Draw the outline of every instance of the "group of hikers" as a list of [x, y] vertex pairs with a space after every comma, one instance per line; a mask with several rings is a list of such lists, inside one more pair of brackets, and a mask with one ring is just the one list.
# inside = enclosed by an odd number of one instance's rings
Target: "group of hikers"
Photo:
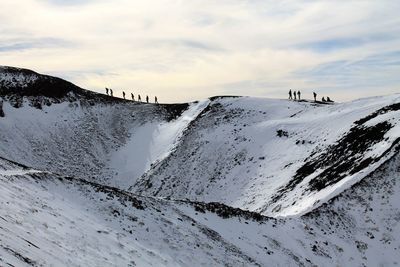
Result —
[[[298, 100], [302, 99], [301, 98], [301, 94], [300, 90], [296, 92], [297, 91], [292, 92], [292, 91], [290, 88], [289, 95], [289, 100], [297, 100], [298, 97]], [[296, 97], [297, 95], [297, 98]]]
[[[292, 92], [291, 88], [289, 91], [289, 100], [301, 100], [301, 93], [299, 89], [297, 92], [295, 91]], [[325, 100], [325, 97], [322, 97], [321, 101], [324, 102], [328, 102], [332, 103], [335, 101], [332, 101], [328, 96]], [[317, 102], [317, 93], [313, 92], [314, 101]]]
[[[106, 94], [111, 96], [112, 98], [113, 96], [113, 90], [111, 88], [107, 88], [106, 86]], [[138, 102], [142, 102], [142, 100], [140, 94], [138, 94], [137, 100]], [[136, 101], [135, 99], [135, 95], [132, 93], [131, 92], [131, 97], [132, 101]], [[158, 104], [158, 100], [157, 96], [155, 96], [154, 101], [155, 104]], [[126, 99], [126, 95], [124, 91], [122, 91], [123, 100], [124, 99]], [[149, 97], [147, 94], [145, 99], [147, 104], [148, 102], [149, 104]]]
[[[288, 95], [289, 93], [289, 100], [301, 100], [301, 92], [300, 90], [296, 91], [292, 91], [290, 88]], [[107, 88], [106, 86], [106, 94], [112, 97], [113, 97], [113, 91], [111, 88]], [[332, 103], [335, 101], [332, 101], [328, 96], [327, 98], [323, 97], [322, 97], [321, 101], [324, 102], [328, 102]], [[313, 92], [314, 101], [317, 102], [317, 93]], [[138, 94], [137, 100], [138, 102], [142, 102], [142, 100], [140, 94]], [[157, 104], [158, 104], [158, 99], [156, 95], [154, 98], [154, 103]], [[133, 93], [131, 93], [131, 97], [132, 101], [136, 101]], [[122, 91], [122, 95], [124, 99], [126, 99], [126, 95], [124, 91]], [[146, 95], [146, 103], [149, 103], [149, 97], [150, 96]]]

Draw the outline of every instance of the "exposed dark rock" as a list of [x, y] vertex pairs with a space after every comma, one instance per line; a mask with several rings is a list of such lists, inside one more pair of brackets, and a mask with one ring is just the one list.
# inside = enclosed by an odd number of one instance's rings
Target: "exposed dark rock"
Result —
[[238, 208], [234, 208], [221, 203], [215, 202], [206, 203], [200, 202], [188, 202], [193, 205], [196, 211], [204, 213], [207, 211], [214, 213], [223, 218], [240, 217], [250, 220], [261, 222], [269, 220], [275, 220], [275, 219], [261, 215], [261, 214], [254, 212], [246, 211]]
[[272, 199], [271, 203], [276, 202], [288, 192], [292, 190], [308, 176], [314, 173], [320, 168], [324, 171], [310, 181], [308, 190], [313, 191], [318, 191], [341, 180], [347, 176], [354, 174], [374, 163], [378, 161], [393, 149], [399, 150], [398, 142], [400, 142], [400, 138], [394, 141], [391, 147], [384, 152], [381, 156], [375, 158], [369, 157], [364, 159], [364, 155], [373, 145], [383, 141], [385, 135], [392, 127], [391, 123], [384, 121], [372, 126], [365, 126], [362, 124], [381, 114], [400, 109], [400, 104], [394, 104], [381, 109], [366, 117], [356, 122], [349, 132], [345, 135], [333, 145], [329, 146], [324, 153], [318, 155], [319, 151], [314, 151], [311, 155], [317, 155], [306, 160], [303, 166], [299, 168], [291, 181], [280, 189], [278, 191]]
[[8, 95], [31, 96], [40, 96], [56, 98], [61, 98], [67, 96], [68, 93], [71, 92], [79, 94], [86, 94], [91, 92], [82, 89], [78, 87], [73, 84], [62, 79], [50, 76], [44, 75], [39, 74], [30, 70], [8, 67], [4, 67], [0, 69], [0, 73], [12, 75], [18, 75], [27, 79], [27, 81], [22, 85], [16, 81], [0, 80], [0, 95], [4, 96]]
[[217, 100], [217, 99], [230, 98], [237, 98], [241, 96], [231, 96], [225, 95], [227, 96], [215, 96], [208, 98], [212, 101]]
[[280, 129], [278, 130], [277, 131], [277, 136], [280, 137], [289, 137], [289, 135], [287, 131]]
[[60, 103], [66, 101], [71, 102], [81, 100], [83, 104], [92, 105], [99, 103], [109, 104], [117, 102], [129, 102], [129, 100], [125, 100], [97, 93], [83, 89], [71, 83], [60, 78], [40, 74], [30, 70], [10, 67], [0, 67], [0, 75], [11, 76], [17, 77], [10, 80], [8, 79], [0, 79], [0, 96], [5, 100], [10, 102], [13, 107], [17, 108], [21, 107], [24, 100], [25, 99], [29, 101], [31, 106], [40, 109], [45, 105], [48, 106], [54, 103]]
[[160, 104], [159, 106], [165, 110], [167, 115], [166, 118], [167, 121], [171, 121], [177, 118], [182, 115], [183, 112], [188, 109], [189, 105], [188, 103], [184, 103], [180, 104]]
[[355, 122], [355, 124], [360, 125], [361, 125], [370, 120], [380, 115], [387, 113], [391, 111], [396, 111], [400, 110], [400, 103], [396, 103], [388, 106], [386, 106], [378, 110], [366, 117], [359, 120]]
[[37, 263], [31, 259], [12, 249], [11, 248], [0, 245], [3, 249], [11, 254], [15, 257], [22, 261], [23, 262], [31, 266], [37, 266]]

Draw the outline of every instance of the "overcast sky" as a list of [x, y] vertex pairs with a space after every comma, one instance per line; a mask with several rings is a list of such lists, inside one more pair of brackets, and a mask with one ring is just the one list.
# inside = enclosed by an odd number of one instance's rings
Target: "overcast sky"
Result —
[[158, 96], [160, 102], [177, 102], [200, 99], [215, 95], [244, 95], [285, 98], [289, 89], [302, 90], [303, 95], [310, 98], [312, 90], [340, 101], [369, 96], [400, 92], [400, 0], [335, 0], [323, 1], [301, 0], [178, 0], [97, 0], [0, 0], [0, 65], [8, 65], [28, 68], [40, 72], [65, 78], [84, 88], [104, 93], [104, 86], [113, 88], [116, 95], [123, 91]]

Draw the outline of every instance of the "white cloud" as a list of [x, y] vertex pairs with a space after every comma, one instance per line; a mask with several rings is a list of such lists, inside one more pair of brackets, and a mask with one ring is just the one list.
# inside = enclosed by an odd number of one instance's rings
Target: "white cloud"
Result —
[[[8, 1], [2, 0], [0, 12], [0, 64], [19, 66], [65, 77], [83, 87], [102, 92], [105, 85], [120, 90], [134, 90], [143, 94], [158, 95], [162, 101], [185, 101], [220, 94], [234, 94], [285, 97], [288, 88], [314, 89], [321, 88], [329, 89], [338, 99], [347, 99], [356, 95], [348, 93], [348, 88], [360, 89], [360, 73], [367, 76], [378, 70], [364, 65], [361, 72], [350, 71], [354, 74], [354, 83], [348, 75], [336, 69], [331, 78], [341, 79], [344, 74], [349, 81], [344, 85], [340, 83], [328, 85], [324, 81], [313, 76], [316, 72], [310, 71], [323, 64], [339, 61], [354, 62], [373, 56], [397, 51], [400, 40], [400, 20], [397, 15], [400, 5], [399, 1], [319, 1], [301, 0], [297, 1], [225, 0], [218, 1], [206, 0], [165, 0], [131, 1], [125, 0], [103, 1], [21, 0]], [[375, 90], [375, 94], [395, 92], [400, 86], [400, 81], [390, 76], [398, 74], [399, 64], [385, 67], [386, 75], [375, 75], [376, 81], [371, 81], [368, 94]], [[55, 40], [68, 45], [31, 45], [33, 40]], [[378, 88], [371, 85], [378, 83], [380, 79], [391, 82]], [[400, 55], [393, 54], [400, 59]]]

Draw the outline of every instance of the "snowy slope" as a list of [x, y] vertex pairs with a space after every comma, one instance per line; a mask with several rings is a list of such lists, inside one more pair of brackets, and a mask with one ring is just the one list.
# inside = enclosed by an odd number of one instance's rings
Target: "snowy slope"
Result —
[[[18, 89], [14, 84], [2, 87], [4, 117], [0, 117], [0, 156], [39, 169], [83, 178], [124, 189], [140, 194], [210, 202], [214, 201], [275, 217], [303, 214], [333, 197], [361, 179], [384, 162], [395, 153], [400, 134], [399, 115], [400, 95], [377, 97], [330, 105], [318, 103], [238, 97], [217, 97], [191, 104], [169, 105], [146, 104], [118, 99], [92, 93], [58, 79], [16, 69], [6, 68], [0, 76], [6, 85], [12, 74], [17, 82], [29, 82], [29, 86]], [[31, 92], [46, 83], [37, 84], [30, 78], [20, 78], [27, 72], [41, 81], [51, 80], [45, 87], [48, 96], [29, 94], [15, 94], [19, 90]]]
[[[273, 216], [285, 216], [305, 213], [319, 203], [326, 200], [355, 183], [390, 157], [396, 151], [395, 147], [400, 137], [399, 105], [392, 105], [400, 102], [400, 95], [372, 98], [334, 105], [326, 105], [303, 102], [247, 98], [224, 98], [213, 101], [207, 109], [191, 124], [174, 153], [149, 171], [132, 187], [133, 191], [152, 195], [176, 198], [186, 198], [202, 201], [216, 201]], [[366, 117], [362, 123], [354, 123]]]
[[346, 103], [329, 104], [243, 97], [216, 97], [188, 104], [155, 105], [122, 100], [87, 91], [61, 79], [18, 68], [0, 67], [0, 237], [0, 266], [242, 266], [394, 266], [399, 264], [400, 204], [399, 170], [400, 162], [400, 95], [363, 99]]
[[[61, 94], [58, 87], [47, 84], [46, 89], [50, 96], [36, 95], [21, 93], [19, 89], [30, 92], [40, 85], [34, 85], [22, 88], [14, 87], [0, 87], [0, 99], [3, 98], [2, 107], [5, 116], [0, 118], [0, 156], [7, 158], [38, 169], [101, 181], [123, 188], [127, 184], [131, 185], [134, 181], [135, 175], [139, 176], [150, 167], [152, 163], [166, 156], [174, 146], [183, 129], [201, 109], [205, 102], [188, 104], [155, 105], [129, 101], [97, 94], [76, 87], [70, 90], [69, 84], [62, 83]], [[14, 73], [19, 69], [12, 69], [16, 81], [20, 81], [20, 73]], [[0, 83], [2, 76], [7, 82], [10, 72], [2, 75], [0, 67]], [[41, 79], [51, 79], [48, 75]]]
[[[110, 160], [106, 166], [106, 170], [112, 170], [102, 175], [108, 174], [112, 179], [112, 184], [121, 188], [126, 188], [131, 185], [144, 173], [150, 169], [152, 165], [156, 164], [168, 156], [173, 151], [179, 140], [184, 130], [188, 125], [205, 107], [209, 101], [207, 100], [191, 104], [187, 110], [183, 112], [180, 117], [173, 121], [156, 121], [132, 127], [130, 131], [131, 138], [119, 149], [109, 155]], [[144, 116], [140, 114], [139, 116]]]
[[315, 211], [303, 217], [278, 220], [234, 209], [218, 204], [209, 204], [162, 200], [134, 195], [113, 188], [87, 182], [82, 180], [24, 169], [0, 159], [1, 206], [0, 215], [0, 265], [27, 266], [53, 265], [58, 266], [220, 266], [342, 266], [347, 265], [394, 266], [399, 263], [398, 251], [400, 246], [399, 202], [400, 198], [399, 169], [400, 157], [397, 156], [359, 184]]

